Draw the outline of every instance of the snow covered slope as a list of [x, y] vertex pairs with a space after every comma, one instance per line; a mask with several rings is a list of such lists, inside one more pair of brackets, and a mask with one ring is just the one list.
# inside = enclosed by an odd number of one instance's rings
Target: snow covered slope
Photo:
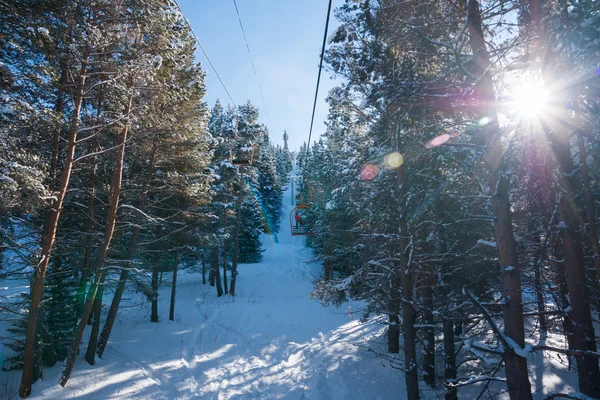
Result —
[[[366, 347], [374, 345], [368, 341], [381, 335], [384, 328], [375, 322], [359, 324], [360, 313], [356, 304], [346, 304], [343, 308], [325, 307], [308, 296], [323, 267], [310, 263], [311, 253], [303, 245], [303, 238], [290, 236], [287, 220], [291, 207], [291, 192], [288, 188], [284, 197], [285, 213], [278, 243], [263, 235], [265, 250], [263, 263], [240, 265], [237, 285], [237, 295], [234, 299], [228, 295], [218, 298], [213, 287], [201, 284], [201, 276], [193, 274], [180, 276], [176, 304], [176, 322], [167, 321], [170, 283], [164, 281], [160, 292], [159, 323], [149, 323], [149, 305], [141, 297], [130, 298], [119, 316], [105, 354], [94, 366], [89, 366], [80, 356], [66, 388], [58, 386], [61, 364], [45, 371], [45, 378], [33, 386], [31, 399], [192, 399], [402, 399], [404, 391], [403, 377], [400, 371], [393, 369]], [[16, 397], [21, 374], [0, 372], [10, 397]]]

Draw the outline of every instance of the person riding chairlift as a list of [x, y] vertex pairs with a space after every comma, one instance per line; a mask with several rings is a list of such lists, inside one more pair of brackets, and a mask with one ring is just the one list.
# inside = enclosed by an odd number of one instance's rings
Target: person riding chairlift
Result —
[[299, 224], [300, 225], [302, 221], [302, 217], [300, 216], [298, 212], [297, 211], [295, 215], [294, 219], [295, 217], [296, 228], [299, 228]]

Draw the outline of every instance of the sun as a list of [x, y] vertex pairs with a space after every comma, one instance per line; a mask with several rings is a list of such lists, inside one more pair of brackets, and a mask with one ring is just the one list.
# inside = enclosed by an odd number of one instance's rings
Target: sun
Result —
[[512, 97], [511, 108], [522, 117], [538, 117], [544, 114], [548, 110], [549, 100], [549, 95], [545, 88], [539, 84], [530, 83], [521, 85], [515, 89]]

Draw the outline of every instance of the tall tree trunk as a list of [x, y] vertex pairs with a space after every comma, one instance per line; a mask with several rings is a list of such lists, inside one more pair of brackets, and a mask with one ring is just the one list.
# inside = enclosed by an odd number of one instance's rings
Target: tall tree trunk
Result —
[[[457, 392], [456, 388], [450, 385], [455, 383], [457, 377], [456, 356], [454, 330], [454, 324], [450, 310], [450, 293], [448, 279], [450, 273], [450, 269], [447, 261], [442, 261], [440, 268], [441, 276], [438, 285], [442, 302], [443, 345], [444, 349], [443, 355], [444, 363], [444, 375], [446, 386], [445, 400], [457, 400]], [[440, 255], [445, 257], [448, 252], [444, 225], [446, 219], [441, 195], [442, 189], [442, 176], [439, 168], [435, 174], [440, 183], [440, 185], [434, 197], [434, 215], [437, 226], [437, 250]]]
[[[566, 104], [569, 94], [565, 82], [559, 82], [553, 71], [555, 59], [542, 26], [543, 11], [540, 0], [530, 0], [532, 30], [537, 40], [535, 52], [541, 59], [543, 81], [547, 87], [553, 89], [553, 97], [563, 100], [553, 104], [552, 112], [544, 116], [543, 128], [548, 139], [559, 167], [559, 179], [561, 190], [559, 204], [560, 217], [565, 226], [562, 233], [566, 281], [571, 306], [569, 316], [574, 326], [573, 335], [573, 344], [576, 350], [596, 352], [595, 332], [592, 320], [589, 295], [585, 270], [581, 227], [584, 222], [579, 213], [583, 209], [576, 200], [581, 191], [574, 175], [576, 170], [571, 153], [570, 135], [571, 127], [571, 116]], [[580, 391], [586, 395], [600, 399], [600, 370], [597, 358], [589, 356], [576, 356]], [[568, 14], [565, 13], [563, 22], [568, 25]]]
[[327, 281], [331, 280], [333, 276], [333, 264], [331, 259], [332, 257], [331, 246], [330, 242], [331, 238], [327, 239], [326, 240], [325, 247], [324, 270], [324, 280]]
[[[446, 382], [451, 384], [455, 383], [457, 377], [456, 358], [456, 353], [454, 339], [454, 321], [446, 315], [443, 316], [444, 358], [444, 375]], [[457, 389], [451, 386], [446, 388], [445, 400], [457, 400]]]
[[[159, 251], [155, 250], [152, 259], [151, 291], [152, 292], [151, 301], [151, 322], [158, 323], [158, 308], [159, 284], [159, 275], [160, 255]], [[159, 238], [162, 228], [159, 224], [155, 229], [155, 235]]]
[[[223, 279], [224, 293], [226, 294], [228, 293], [227, 272], [228, 261], [227, 258], [227, 240], [224, 240], [223, 243], [222, 253], [223, 261]], [[225, 231], [227, 228], [227, 210], [225, 210], [224, 213], [224, 217], [223, 222]]]
[[[568, 347], [570, 350], [574, 350], [573, 333], [573, 324], [566, 310], [568, 310], [570, 306], [568, 298], [568, 292], [565, 273], [562, 246], [562, 234], [560, 231], [556, 237], [554, 247], [554, 259], [555, 257], [557, 267], [556, 272], [556, 278], [559, 289], [559, 298], [560, 302], [559, 306], [564, 312], [562, 319], [563, 330], [567, 341]], [[568, 360], [568, 369], [570, 370], [572, 366], [571, 363], [571, 356], [567, 356]]]
[[429, 386], [434, 387], [435, 385], [435, 336], [433, 312], [433, 294], [434, 276], [428, 272], [428, 276], [425, 278], [423, 290], [423, 317], [425, 325], [424, 350], [423, 363], [423, 376], [424, 380]]
[[159, 263], [158, 256], [154, 256], [154, 259], [152, 267], [151, 289], [152, 293], [151, 304], [151, 322], [158, 323], [158, 298], [159, 292], [158, 294], [159, 284], [159, 276], [158, 269]]
[[101, 310], [103, 297], [104, 285], [104, 276], [102, 276], [102, 279], [99, 285], [92, 309], [93, 319], [92, 325], [92, 329], [86, 351], [85, 359], [90, 365], [94, 365], [95, 361], [95, 352], [97, 344], [97, 340], [100, 326], [101, 314]]
[[[89, 277], [93, 241], [94, 225], [94, 206], [96, 193], [95, 192], [96, 176], [97, 168], [96, 157], [92, 157], [91, 163], [89, 191], [90, 191], [88, 199], [87, 210], [86, 239], [80, 284], [78, 295], [78, 300], [79, 308], [81, 308], [85, 300], [85, 290], [87, 286], [87, 282]], [[93, 139], [92, 152], [98, 152], [98, 143], [96, 139]]]
[[[215, 280], [216, 282], [214, 271], [214, 258], [213, 249], [211, 249], [210, 262], [210, 268], [208, 273], [209, 275], [209, 282], [210, 286], [215, 286]], [[218, 259], [218, 254], [217, 257]]]
[[543, 268], [542, 259], [535, 261], [534, 280], [535, 286], [538, 317], [540, 331], [545, 335], [547, 331], [547, 324], [545, 312], [545, 305], [543, 289]]
[[114, 231], [116, 219], [122, 179], [123, 164], [127, 137], [129, 130], [129, 119], [132, 103], [132, 99], [130, 96], [125, 108], [126, 122], [117, 139], [117, 152], [115, 155], [115, 162], [110, 191], [107, 213], [107, 219], [105, 228], [103, 245], [98, 254], [95, 271], [95, 277], [88, 291], [87, 298], [81, 313], [80, 318], [74, 331], [72, 340], [65, 364], [60, 384], [64, 387], [68, 381], [72, 370], [85, 329], [87, 320], [92, 309], [93, 305], [99, 286], [103, 283], [106, 272], [104, 265], [108, 252]]
[[146, 210], [149, 186], [153, 176], [158, 148], [155, 140], [153, 145], [150, 160], [148, 164], [148, 170], [145, 179], [140, 198], [139, 210], [129, 244], [125, 267], [122, 269], [117, 287], [111, 303], [107, 317], [100, 336], [97, 353], [101, 358], [108, 342], [118, 311], [123, 294], [125, 290], [126, 284], [130, 270], [132, 266], [132, 262], [135, 255], [141, 229], [142, 221], [142, 215]]
[[388, 314], [389, 325], [387, 334], [388, 338], [388, 352], [392, 354], [399, 354], [400, 350], [400, 320], [398, 314]]
[[52, 141], [52, 148], [50, 172], [50, 190], [53, 191], [56, 186], [56, 179], [58, 172], [58, 167], [60, 147], [60, 138], [63, 127], [62, 120], [64, 109], [64, 94], [67, 81], [68, 66], [66, 59], [68, 56], [67, 54], [64, 58], [60, 60], [61, 70], [61, 74], [59, 82], [59, 86], [55, 108], [55, 112], [59, 119], [57, 125], [58, 125], [53, 134]]
[[[402, 318], [404, 345], [405, 367], [405, 374], [407, 390], [407, 396], [409, 400], [418, 400], [420, 397], [419, 393], [417, 364], [416, 345], [415, 312], [413, 304], [413, 281], [412, 272], [408, 260], [407, 248], [408, 246], [408, 236], [400, 238], [402, 251], [401, 253], [402, 277]], [[406, 235], [406, 231], [400, 233]]]
[[401, 287], [400, 266], [396, 263], [394, 263], [393, 275], [391, 279], [391, 294], [389, 302], [390, 315], [388, 314], [389, 325], [387, 333], [388, 343], [388, 352], [392, 354], [399, 354], [400, 350], [400, 318], [399, 318], [401, 299]]
[[180, 249], [179, 244], [176, 244], [176, 249], [173, 270], [173, 274], [172, 285], [171, 298], [170, 305], [169, 320], [174, 321], [175, 302], [176, 296], [177, 274], [178, 270], [179, 258], [179, 251]]
[[57, 227], [66, 193], [69, 185], [73, 164], [80, 118], [80, 114], [85, 88], [90, 50], [89, 44], [83, 52], [80, 70], [76, 87], [75, 98], [73, 105], [73, 110], [69, 132], [64, 166], [62, 171], [60, 184], [50, 207], [45, 216], [41, 247], [41, 259], [35, 267], [31, 289], [31, 302], [28, 314], [24, 354], [22, 379], [19, 394], [23, 398], [30, 396], [33, 373], [37, 315], [43, 292], [44, 280], [56, 235]]
[[222, 288], [220, 275], [219, 268], [219, 260], [218, 249], [219, 248], [215, 247], [212, 250], [212, 270], [218, 297], [221, 297], [223, 294], [223, 288]]
[[[581, 234], [572, 201], [563, 194], [560, 201], [561, 217], [566, 224], [563, 234], [564, 265], [571, 310], [568, 315], [576, 329], [573, 329], [573, 345], [575, 350], [596, 352], [595, 334], [592, 320], [588, 290], [585, 273]], [[592, 356], [575, 356], [576, 360], [580, 387], [582, 393], [595, 398], [600, 398], [600, 372], [598, 364], [598, 359]]]
[[587, 152], [584, 137], [582, 132], [578, 131], [579, 156], [581, 165], [580, 168], [583, 184], [585, 204], [587, 219], [589, 238], [594, 254], [593, 255], [594, 265], [598, 281], [600, 281], [600, 244], [598, 240], [597, 224], [596, 220], [595, 203], [594, 197], [592, 193], [589, 174], [589, 169], [587, 161]]
[[[489, 187], [494, 217], [494, 227], [500, 266], [503, 279], [504, 325], [504, 334], [521, 347], [525, 346], [524, 333], [524, 326], [520, 272], [517, 249], [513, 233], [508, 179], [505, 173], [504, 153], [497, 116], [495, 91], [490, 69], [491, 64], [484, 37], [479, 2], [472, 0], [466, 3], [470, 46], [474, 55], [475, 75], [480, 78], [474, 90], [475, 95], [482, 105], [481, 110], [482, 114], [490, 119], [489, 123], [481, 128], [487, 148], [486, 159], [489, 171]], [[527, 367], [527, 360], [515, 353], [514, 349], [506, 347], [504, 355], [505, 368], [508, 390], [511, 400], [524, 399], [531, 400], [532, 396]]]
[[[405, 371], [405, 375], [407, 394], [408, 400], [418, 400], [420, 397], [418, 381], [418, 376], [416, 344], [416, 331], [415, 324], [416, 320], [415, 311], [413, 304], [413, 272], [410, 263], [409, 250], [410, 234], [406, 217], [406, 209], [404, 206], [399, 219], [398, 234], [399, 232], [398, 248], [398, 254], [400, 258], [401, 286], [402, 316], [403, 337], [404, 341]], [[404, 165], [402, 165], [396, 169], [397, 190], [397, 198], [404, 202], [405, 199], [405, 192]], [[395, 127], [395, 145], [396, 151], [400, 151], [400, 131]]]
[[329, 257], [326, 257], [324, 261], [324, 280], [327, 281], [331, 280], [332, 276], [332, 270], [331, 261]]
[[[206, 262], [204, 254], [202, 257], [202, 283], [203, 285], [206, 284]], [[233, 285], [234, 279], [232, 275], [232, 283], [231, 288], [232, 292], [234, 288], [234, 283]]]
[[240, 224], [240, 215], [241, 203], [240, 194], [238, 192], [236, 202], [236, 216], [234, 238], [234, 245], [232, 259], [231, 281], [230, 290], [230, 295], [235, 296], [237, 273], [238, 258], [239, 248]]
[[[97, 167], [97, 156], [91, 157], [89, 194], [87, 208], [88, 218], [86, 226], [86, 240], [80, 285], [80, 303], [82, 306], [85, 298], [85, 289], [87, 286], [87, 281], [89, 277], [92, 251], [93, 239], [94, 218], [95, 190]], [[103, 89], [101, 86], [99, 89], [98, 103], [96, 113], [96, 123], [99, 123], [102, 106], [103, 96]], [[97, 138], [92, 138], [92, 153], [98, 152], [99, 146]]]

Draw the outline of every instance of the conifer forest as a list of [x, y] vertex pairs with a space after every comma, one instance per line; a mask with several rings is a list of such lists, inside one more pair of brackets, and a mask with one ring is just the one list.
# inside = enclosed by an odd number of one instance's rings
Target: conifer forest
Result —
[[[390, 399], [407, 400], [508, 399], [513, 400], [600, 399], [600, 1], [594, 0], [123, 0], [0, 0], [0, 399]], [[290, 28], [289, 36], [268, 34], [276, 22]], [[295, 52], [306, 62], [305, 68], [285, 59]], [[206, 35], [205, 27], [218, 25], [225, 30]], [[307, 44], [306, 58], [297, 43]]]

